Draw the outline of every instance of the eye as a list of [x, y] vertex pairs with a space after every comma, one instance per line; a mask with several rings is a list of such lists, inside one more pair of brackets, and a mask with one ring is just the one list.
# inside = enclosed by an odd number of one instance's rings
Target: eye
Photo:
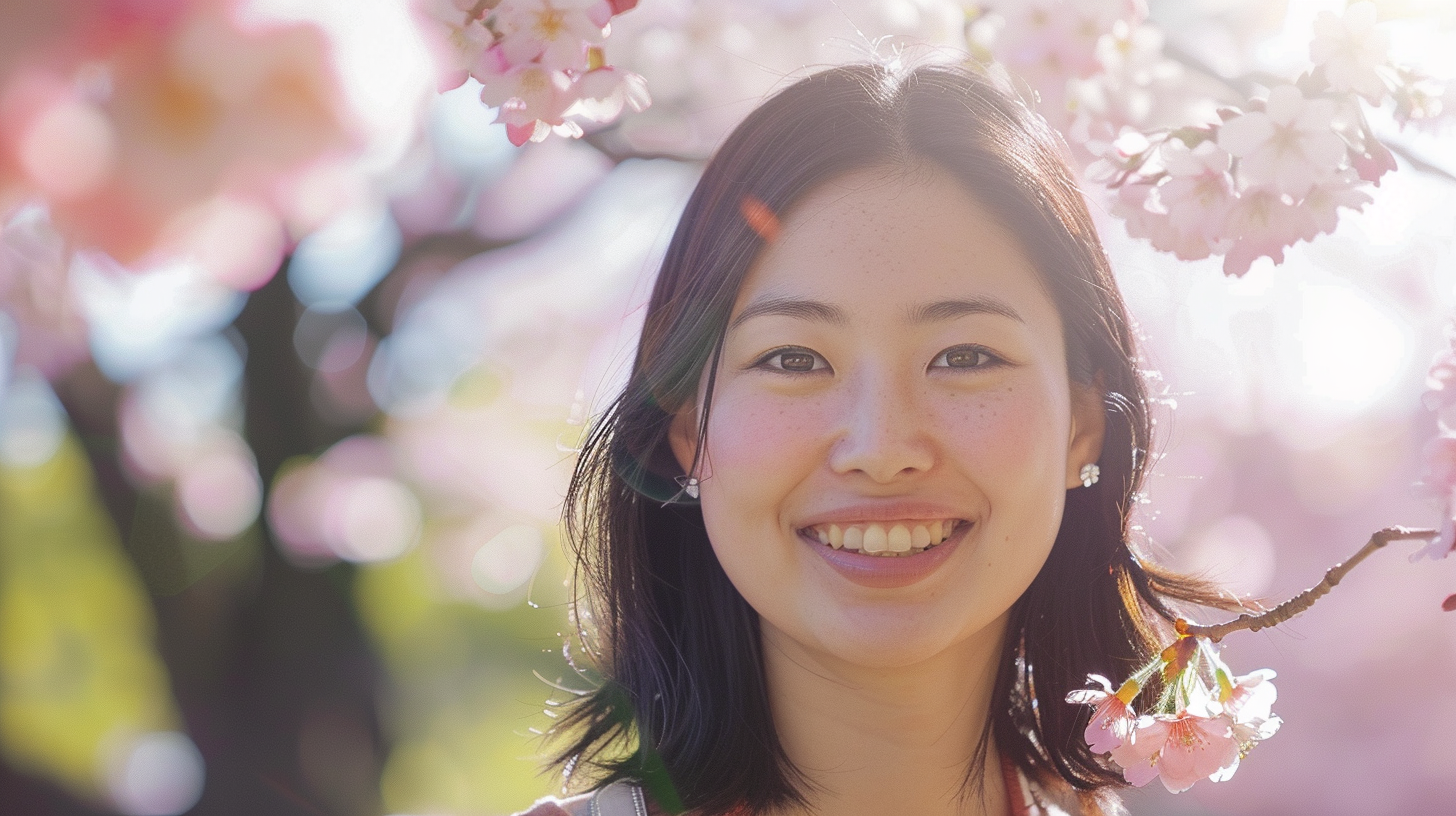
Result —
[[1002, 363], [1003, 361], [982, 347], [973, 345], [962, 345], [947, 349], [939, 354], [931, 363], [930, 367], [937, 367], [963, 369], [979, 369], [988, 368]]
[[828, 365], [819, 354], [801, 347], [786, 347], [771, 351], [756, 362], [753, 367], [792, 373], [807, 373], [812, 371], [828, 369]]

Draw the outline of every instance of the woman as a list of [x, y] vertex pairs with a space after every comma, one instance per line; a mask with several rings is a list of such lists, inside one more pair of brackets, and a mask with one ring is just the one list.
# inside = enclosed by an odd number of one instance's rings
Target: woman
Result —
[[1092, 673], [1124, 677], [1151, 654], [1174, 600], [1214, 602], [1209, 588], [1146, 564], [1130, 549], [1128, 515], [1145, 466], [1151, 431], [1129, 322], [1084, 203], [1048, 126], [981, 75], [929, 66], [899, 76], [880, 66], [849, 66], [813, 75], [773, 97], [740, 125], [710, 162], [680, 221], [655, 284], [629, 385], [588, 436], [568, 497], [568, 524], [588, 602], [578, 614], [603, 685], [567, 706], [560, 766], [597, 784], [597, 794], [539, 804], [532, 814], [679, 811], [701, 814], [997, 814], [1113, 811], [1120, 773], [1097, 760], [1081, 737], [1087, 714], [1063, 700]]

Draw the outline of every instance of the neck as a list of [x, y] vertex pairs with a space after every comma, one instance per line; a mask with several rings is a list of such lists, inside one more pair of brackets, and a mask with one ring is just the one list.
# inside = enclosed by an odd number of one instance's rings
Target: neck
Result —
[[[805, 776], [808, 805], [801, 813], [872, 816], [888, 813], [914, 813], [918, 816], [1004, 816], [1008, 811], [1007, 793], [994, 743], [989, 743], [980, 763], [980, 787], [966, 784], [989, 712], [1004, 619], [987, 633], [917, 664], [887, 668], [855, 666], [804, 647], [763, 621], [764, 660], [775, 728], [787, 756]], [[800, 816], [801, 811], [786, 811], [774, 816]]]

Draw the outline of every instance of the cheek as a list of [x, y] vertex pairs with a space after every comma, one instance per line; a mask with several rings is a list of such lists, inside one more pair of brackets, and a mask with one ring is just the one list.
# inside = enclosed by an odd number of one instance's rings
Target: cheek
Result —
[[752, 399], [734, 399], [730, 397], [714, 404], [710, 418], [704, 475], [718, 481], [718, 489], [755, 492], [791, 477], [801, 478], [805, 471], [814, 467], [820, 444], [818, 437], [826, 426], [828, 418], [819, 401], [758, 396]]
[[973, 476], [975, 482], [988, 493], [1012, 492], [1029, 495], [1062, 490], [1069, 417], [1064, 399], [1059, 401], [1051, 390], [1033, 383], [1021, 383], [993, 391], [940, 402], [934, 411], [936, 424], [942, 429], [942, 444], [952, 467]]

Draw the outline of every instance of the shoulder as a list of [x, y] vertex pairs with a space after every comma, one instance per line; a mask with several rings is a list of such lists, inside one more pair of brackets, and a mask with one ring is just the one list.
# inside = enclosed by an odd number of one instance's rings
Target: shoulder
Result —
[[591, 793], [564, 799], [560, 799], [553, 797], [548, 797], [538, 801], [530, 808], [515, 816], [589, 816]]

